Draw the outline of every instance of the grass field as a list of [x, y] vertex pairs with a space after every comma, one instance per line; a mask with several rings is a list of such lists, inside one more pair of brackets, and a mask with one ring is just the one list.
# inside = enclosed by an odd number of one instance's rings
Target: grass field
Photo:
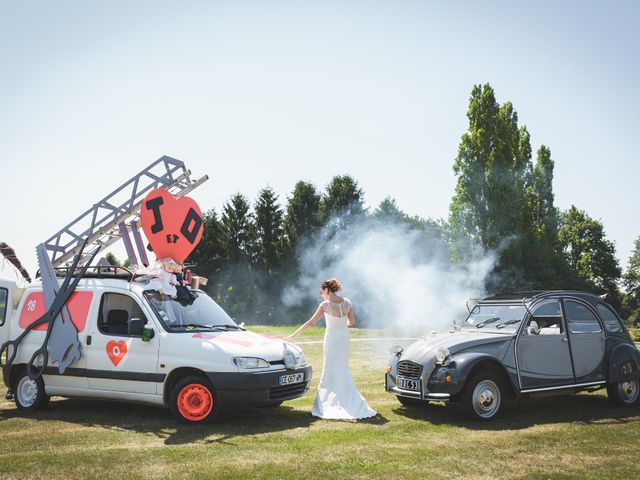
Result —
[[[19, 413], [12, 402], [4, 400], [5, 388], [0, 389], [0, 478], [43, 479], [97, 478], [101, 479], [156, 478], [256, 478], [309, 479], [320, 478], [521, 479], [640, 479], [640, 410], [611, 406], [600, 392], [510, 403], [499, 420], [486, 424], [467, 421], [456, 406], [433, 405], [419, 409], [406, 409], [382, 389], [389, 344], [411, 341], [359, 340], [351, 343], [351, 367], [356, 383], [371, 406], [379, 412], [378, 417], [360, 422], [318, 420], [309, 415], [322, 365], [322, 328], [314, 327], [297, 339], [315, 369], [310, 394], [275, 409], [228, 410], [217, 423], [207, 426], [179, 426], [165, 409], [128, 404], [54, 398], [47, 409], [30, 417]], [[286, 335], [292, 328], [254, 327], [250, 329], [274, 335]], [[354, 329], [352, 339], [380, 336], [381, 332]]]

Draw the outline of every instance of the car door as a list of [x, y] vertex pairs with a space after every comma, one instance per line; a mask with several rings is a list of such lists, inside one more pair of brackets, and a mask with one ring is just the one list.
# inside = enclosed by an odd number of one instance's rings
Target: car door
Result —
[[139, 301], [126, 290], [118, 291], [102, 291], [99, 311], [91, 323], [90, 343], [87, 347], [87, 374], [90, 387], [95, 390], [101, 390], [143, 394], [156, 394], [156, 383], [158, 379], [158, 361], [159, 341], [157, 336], [144, 343], [141, 336], [128, 335], [128, 322], [134, 318], [140, 318], [153, 324], [153, 317]]
[[524, 390], [558, 386], [575, 383], [568, 339], [562, 315], [560, 299], [545, 299], [533, 305], [530, 312], [534, 315], [529, 315], [518, 336], [516, 343], [516, 356], [521, 389]]
[[594, 310], [586, 303], [578, 299], [563, 299], [564, 315], [566, 320], [575, 375], [576, 383], [584, 383], [604, 381], [606, 372], [603, 362], [606, 346], [606, 339], [603, 327], [600, 323]]

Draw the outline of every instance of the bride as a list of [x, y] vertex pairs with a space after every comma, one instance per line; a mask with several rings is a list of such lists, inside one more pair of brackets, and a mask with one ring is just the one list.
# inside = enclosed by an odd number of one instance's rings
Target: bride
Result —
[[361, 419], [375, 416], [378, 413], [369, 407], [354, 383], [348, 364], [349, 342], [349, 334], [348, 327], [356, 326], [352, 305], [349, 299], [338, 296], [336, 292], [341, 291], [341, 285], [336, 278], [323, 282], [320, 289], [320, 293], [324, 300], [310, 319], [285, 339], [291, 339], [309, 327], [315, 325], [324, 314], [326, 322], [326, 329], [324, 339], [324, 352], [323, 369], [314, 405], [311, 414], [316, 417], [327, 419]]

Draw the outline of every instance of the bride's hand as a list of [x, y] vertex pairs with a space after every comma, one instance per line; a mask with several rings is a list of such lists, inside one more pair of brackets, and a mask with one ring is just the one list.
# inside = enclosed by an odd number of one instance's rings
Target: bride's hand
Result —
[[290, 340], [294, 338], [294, 336], [295, 335], [291, 334], [289, 335], [288, 335], [284, 337], [281, 337], [285, 340]]

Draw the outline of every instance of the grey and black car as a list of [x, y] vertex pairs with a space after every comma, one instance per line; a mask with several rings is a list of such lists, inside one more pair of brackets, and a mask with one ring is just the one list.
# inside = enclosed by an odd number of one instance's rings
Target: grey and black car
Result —
[[498, 295], [484, 298], [473, 305], [464, 323], [448, 333], [428, 335], [405, 348], [394, 347], [385, 378], [385, 389], [396, 396], [404, 406], [424, 405], [433, 401], [458, 402], [471, 417], [480, 420], [491, 420], [499, 414], [507, 398], [527, 398], [545, 394], [590, 391], [606, 388], [609, 398], [619, 406], [637, 406], [640, 402], [640, 353], [632, 340], [626, 327], [610, 304], [597, 295], [575, 291], [545, 291]]

